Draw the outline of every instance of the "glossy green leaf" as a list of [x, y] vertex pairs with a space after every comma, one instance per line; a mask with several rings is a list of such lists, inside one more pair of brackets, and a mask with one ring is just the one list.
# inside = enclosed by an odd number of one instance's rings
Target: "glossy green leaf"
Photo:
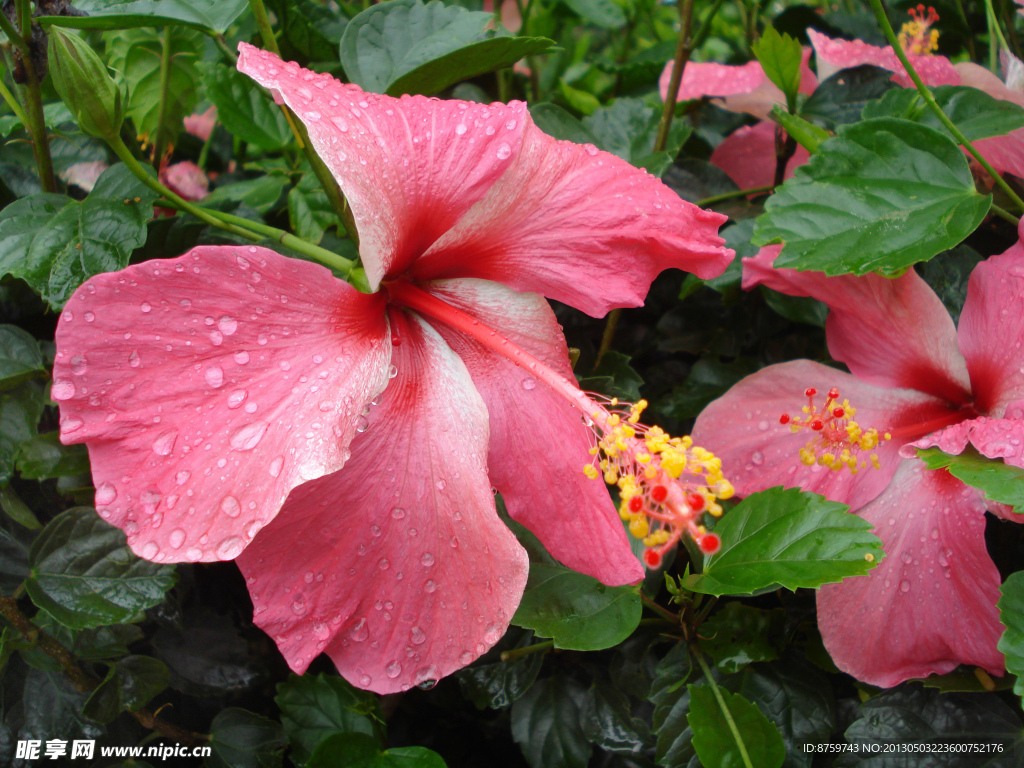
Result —
[[339, 219], [318, 180], [312, 172], [306, 172], [289, 192], [287, 197], [289, 217], [292, 231], [299, 237], [319, 244], [326, 230], [339, 224]]
[[584, 732], [591, 743], [606, 751], [626, 753], [640, 753], [646, 745], [649, 734], [649, 729], [643, 720], [633, 716], [631, 704], [626, 694], [607, 681], [596, 678], [584, 699], [581, 714]]
[[586, 21], [600, 27], [617, 30], [622, 28], [628, 20], [621, 6], [613, 0], [562, 0], [565, 5]]
[[438, 754], [424, 747], [403, 747], [380, 751], [375, 740], [369, 736], [357, 733], [344, 733], [331, 736], [320, 745], [306, 763], [306, 768], [445, 768], [446, 764]]
[[640, 598], [635, 586], [608, 587], [592, 577], [576, 572], [562, 566], [532, 563], [525, 593], [512, 620], [513, 624], [531, 629], [539, 636], [552, 638], [556, 647], [574, 650], [598, 650], [614, 646], [630, 635], [639, 623], [641, 611]]
[[15, 325], [0, 325], [0, 391], [11, 389], [27, 379], [41, 374], [45, 375], [44, 365], [38, 342], [28, 333]]
[[118, 164], [103, 173], [93, 190], [85, 200], [74, 201], [66, 197], [43, 193], [19, 200], [0, 211], [0, 274], [9, 273], [26, 281], [53, 309], [60, 309], [74, 290], [91, 275], [124, 268], [133, 250], [144, 243], [147, 235], [146, 223], [151, 217], [154, 194], [130, 175], [123, 165]]
[[[44, 125], [48, 128], [53, 129], [65, 123], [75, 120], [67, 107], [61, 100], [45, 105], [43, 109]], [[7, 114], [0, 117], [0, 136], [7, 137], [16, 128], [22, 126], [21, 121], [14, 115]]]
[[990, 459], [980, 454], [973, 447], [969, 446], [959, 455], [946, 454], [937, 448], [918, 449], [917, 454], [925, 463], [929, 469], [945, 469], [966, 484], [982, 490], [986, 499], [1009, 505], [1024, 513], [1024, 469], [1006, 464], [1001, 459]]
[[375, 731], [373, 721], [380, 719], [379, 704], [376, 696], [356, 689], [340, 677], [322, 675], [301, 677], [293, 675], [278, 686], [276, 702], [281, 711], [281, 721], [292, 749], [292, 754], [297, 762], [305, 762], [320, 743], [333, 734], [351, 732], [373, 735]]
[[791, 104], [795, 102], [796, 95], [799, 89], [801, 77], [801, 43], [787, 34], [780, 34], [769, 24], [751, 48], [769, 80], [781, 90]]
[[157, 695], [167, 688], [170, 683], [170, 672], [164, 663], [154, 657], [139, 655], [131, 655], [119, 660], [115, 666], [121, 686], [121, 700], [125, 709], [132, 711], [136, 711], [144, 707]]
[[683, 120], [673, 121], [664, 151], [654, 152], [661, 115], [660, 111], [637, 98], [618, 98], [609, 106], [600, 108], [582, 120], [582, 124], [593, 137], [595, 145], [659, 177], [671, 163], [690, 134], [690, 126]]
[[881, 97], [888, 91], [899, 88], [892, 80], [892, 71], [869, 65], [839, 71], [821, 82], [800, 108], [800, 116], [830, 130], [835, 130], [837, 126], [859, 121], [866, 104]]
[[122, 710], [122, 705], [120, 693], [120, 682], [115, 669], [111, 666], [103, 680], [90, 694], [82, 709], [83, 715], [99, 723], [108, 724], [116, 718]]
[[204, 81], [207, 97], [218, 109], [217, 115], [220, 122], [234, 137], [267, 151], [281, 150], [293, 141], [293, 135], [283, 112], [263, 89], [254, 87], [252, 80], [232, 67], [216, 64], [205, 68]]
[[798, 116], [787, 112], [775, 104], [770, 115], [772, 120], [782, 126], [790, 137], [812, 154], [817, 152], [821, 143], [829, 138], [829, 133], [822, 128]]
[[50, 432], [36, 437], [22, 445], [16, 468], [23, 479], [44, 479], [89, 473], [90, 469], [88, 451], [84, 445], [63, 445], [60, 441], [58, 432]]
[[212, 768], [277, 768], [283, 764], [283, 755], [286, 742], [281, 724], [244, 709], [232, 707], [223, 710], [214, 718], [211, 727], [209, 744], [213, 753], [206, 759], [206, 764]]
[[183, 129], [183, 119], [192, 112], [198, 101], [197, 84], [201, 78], [196, 63], [201, 52], [201, 36], [188, 29], [175, 29], [171, 34], [171, 52], [166, 90], [162, 89], [161, 71], [162, 37], [157, 31], [131, 29], [109, 35], [108, 47], [111, 67], [123, 75], [128, 93], [125, 114], [133, 120], [137, 132], [153, 141], [160, 129], [171, 143]]
[[1005, 628], [996, 648], [1005, 655], [1007, 671], [1016, 676], [1014, 683], [1014, 692], [1019, 696], [1024, 696], [1024, 571], [1019, 571], [1010, 575], [1001, 586], [1001, 596], [997, 604], [1000, 612], [1000, 621]]
[[722, 548], [716, 555], [706, 558], [703, 573], [687, 575], [682, 583], [689, 590], [715, 595], [746, 594], [782, 587], [788, 589], [813, 588], [851, 576], [864, 574], [884, 556], [879, 539], [870, 532], [873, 525], [848, 511], [846, 505], [830, 501], [816, 494], [776, 487], [747, 497], [718, 521], [714, 531], [721, 536]]
[[[709, 685], [688, 685], [690, 696], [690, 706], [687, 719], [693, 733], [693, 747], [705, 768], [732, 768], [743, 764], [740, 748], [731, 729], [720, 701]], [[750, 763], [761, 768], [779, 768], [787, 756], [783, 739], [775, 725], [753, 704], [740, 695], [720, 688], [719, 693], [740, 736]]]
[[582, 122], [562, 107], [551, 103], [545, 102], [529, 106], [529, 110], [534, 121], [541, 130], [557, 139], [569, 141], [580, 144], [592, 144], [597, 145], [597, 139]]
[[278, 18], [275, 27], [282, 56], [286, 60], [309, 61], [337, 61], [338, 47], [348, 19], [334, 8], [334, 4], [322, 4], [314, 0], [270, 0], [268, 6]]
[[175, 581], [174, 568], [140, 559], [128, 549], [123, 532], [103, 521], [92, 508], [78, 507], [66, 511], [52, 520], [34, 542], [30, 552], [31, 575], [26, 583], [29, 594], [34, 602], [67, 627], [80, 629], [130, 621], [148, 608], [160, 603]]
[[609, 350], [602, 358], [600, 364], [584, 378], [580, 379], [580, 385], [584, 390], [598, 392], [609, 397], [616, 397], [633, 402], [640, 399], [639, 387], [643, 385], [643, 380], [630, 365], [630, 357], [617, 351]]
[[391, 0], [370, 7], [347, 23], [340, 45], [342, 64], [350, 80], [368, 91], [393, 95], [408, 93], [431, 95], [455, 83], [514, 63], [525, 56], [545, 52], [553, 42], [542, 38], [498, 36], [485, 28], [493, 19], [493, 14], [470, 11], [458, 6], [447, 6], [437, 0], [425, 4], [418, 0]]
[[78, 0], [75, 5], [79, 10], [87, 12], [87, 16], [45, 16], [37, 18], [40, 23], [83, 29], [99, 29], [106, 30], [161, 26], [171, 24], [178, 24], [223, 34], [248, 6], [248, 0], [130, 0], [126, 2], [111, 2], [107, 0]]
[[507, 708], [533, 685], [544, 662], [544, 654], [539, 652], [529, 653], [507, 661], [500, 660], [501, 651], [523, 648], [535, 643], [532, 632], [520, 632], [518, 642], [509, 642], [510, 636], [514, 637], [517, 631], [513, 627], [486, 656], [484, 661], [495, 659], [490, 663], [476, 663], [455, 673], [463, 694], [479, 709], [500, 709]]
[[0, 483], [5, 482], [11, 478], [18, 457], [24, 445], [35, 439], [39, 422], [43, 412], [44, 402], [41, 387], [28, 381], [16, 390], [0, 393]]
[[781, 611], [765, 611], [737, 602], [730, 602], [701, 625], [699, 642], [702, 650], [715, 661], [716, 666], [724, 673], [737, 672], [749, 663], [772, 660], [778, 657], [778, 648], [784, 617]]
[[[961, 86], [941, 86], [933, 89], [935, 100], [946, 115], [969, 141], [1004, 135], [1024, 126], [1024, 108], [1011, 102], [997, 99], [973, 87]], [[881, 99], [866, 104], [863, 111], [863, 119], [891, 117], [914, 121], [952, 136], [916, 90], [916, 88], [890, 90]]]
[[691, 659], [685, 643], [677, 643], [656, 665], [649, 697], [654, 706], [652, 719], [654, 731], [657, 737], [655, 757], [658, 765], [670, 768], [695, 764], [695, 756], [692, 744], [692, 731], [686, 720], [690, 696], [686, 684], [692, 673]]
[[903, 119], [881, 118], [841, 127], [837, 136], [821, 144], [818, 152], [767, 201], [765, 213], [760, 217], [753, 237], [756, 244], [785, 243], [775, 266], [820, 271], [830, 275], [878, 271], [891, 276], [958, 244], [979, 225], [991, 205], [991, 196], [978, 194], [965, 156], [954, 142], [938, 131]]
[[0, 521], [0, 594], [11, 596], [21, 585], [25, 578], [29, 575], [28, 554], [34, 531], [20, 524], [5, 519]]
[[593, 750], [583, 730], [580, 716], [586, 691], [573, 679], [558, 675], [540, 680], [521, 698], [514, 703], [512, 709], [512, 737], [519, 745], [531, 768], [585, 768]]
[[227, 203], [236, 204], [240, 203], [250, 207], [263, 214], [269, 212], [279, 201], [285, 188], [289, 183], [289, 179], [284, 174], [266, 174], [254, 178], [222, 185], [215, 188], [203, 201], [204, 205], [214, 207], [222, 206]]

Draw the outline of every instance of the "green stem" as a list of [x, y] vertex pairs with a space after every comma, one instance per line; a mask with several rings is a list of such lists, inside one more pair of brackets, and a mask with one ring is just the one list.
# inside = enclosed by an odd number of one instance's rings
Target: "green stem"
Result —
[[724, 4], [725, 0], [716, 0], [709, 10], [705, 15], [700, 28], [696, 35], [694, 35], [691, 45], [691, 51], [699, 49], [710, 33], [712, 26], [712, 22], [720, 9]]
[[965, 41], [971, 61], [975, 60], [977, 56], [973, 38], [974, 33], [970, 26], [962, 0], [955, 0], [955, 5], [959, 16], [966, 34]]
[[698, 648], [693, 643], [690, 647], [691, 654], [695, 657], [703, 672], [708, 685], [711, 689], [719, 705], [731, 733], [740, 753], [745, 768], [754, 768], [742, 737], [720, 690], [712, 676], [711, 671]]
[[540, 652], [545, 652], [553, 648], [553, 641], [549, 640], [520, 648], [502, 652], [499, 659], [503, 662], [509, 662], [525, 656]]
[[731, 199], [769, 192], [775, 188], [773, 184], [757, 187], [732, 191], [708, 197], [700, 200], [695, 203], [698, 207], [706, 207], [715, 203]]
[[162, 163], [168, 142], [167, 132], [165, 124], [169, 107], [170, 68], [172, 52], [171, 36], [172, 26], [166, 26], [163, 31], [161, 45], [158, 116], [156, 134], [154, 138], [154, 159], [157, 164]]
[[223, 35], [219, 34], [213, 34], [211, 36], [221, 53], [231, 62], [232, 66], [236, 65], [238, 57], [236, 53], [231, 49]]
[[992, 72], [998, 75], [999, 71], [999, 63], [998, 48], [996, 42], [1004, 49], [1009, 50], [1009, 47], [1003, 35], [991, 0], [985, 0], [986, 19], [989, 35], [989, 67]]
[[679, 627], [679, 617], [659, 605], [641, 591], [640, 596], [643, 605], [674, 625]]
[[56, 192], [57, 188], [45, 125], [41, 90], [31, 56], [23, 56], [22, 61], [26, 74], [26, 81], [23, 89], [27, 120], [24, 124], [30, 136], [42, 188], [44, 192]]
[[13, 44], [21, 51], [23, 55], [29, 55], [30, 51], [29, 47], [25, 39], [9, 19], [0, 11], [0, 31], [3, 31], [10, 41]]
[[1011, 223], [1015, 226], [1019, 225], [1020, 219], [1004, 209], [994, 204], [992, 204], [990, 209], [993, 214], [1002, 218]]
[[258, 222], [254, 222], [228, 214], [199, 207], [185, 200], [159, 182], [136, 160], [119, 136], [108, 141], [113, 151], [137, 178], [164, 198], [167, 204], [179, 210], [187, 212], [206, 223], [253, 241], [271, 238], [285, 246], [308, 256], [346, 276], [350, 273], [354, 265], [351, 261], [302, 239], [283, 231]]
[[265, 48], [280, 57], [280, 50], [267, 13], [263, 0], [249, 0], [250, 7], [253, 12]]
[[[4, 82], [0, 79], [0, 95], [11, 109], [23, 126], [28, 127], [28, 119], [24, 110], [13, 93], [9, 90]], [[0, 13], [0, 17], [2, 17], [3, 13]]]
[[882, 6], [882, 0], [869, 0], [877, 20], [883, 32], [906, 71], [913, 81], [918, 91], [934, 114], [959, 143], [976, 159], [1020, 210], [1024, 213], [1024, 202], [1008, 184], [948, 117], [937, 103], [929, 88], [924, 84], [903, 50]]

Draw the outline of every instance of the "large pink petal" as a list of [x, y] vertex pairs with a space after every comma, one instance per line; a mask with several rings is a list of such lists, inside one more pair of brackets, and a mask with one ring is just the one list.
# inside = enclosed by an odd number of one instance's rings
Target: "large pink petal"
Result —
[[1001, 677], [1004, 668], [1003, 655], [995, 648], [1002, 632], [995, 603], [999, 597], [1000, 577], [986, 550], [984, 539], [984, 503], [979, 492], [967, 487], [946, 472], [926, 470], [921, 460], [903, 460], [888, 489], [859, 513], [875, 526], [874, 532], [881, 538], [887, 556], [866, 576], [846, 579], [839, 585], [825, 585], [818, 593], [818, 621], [825, 645], [838, 667], [867, 683], [887, 688], [908, 679], [946, 673], [961, 664], [978, 665]]
[[755, 257], [744, 259], [743, 288], [748, 289], [760, 283], [787, 295], [815, 297], [830, 307], [826, 328], [829, 351], [834, 359], [844, 362], [858, 378], [878, 386], [912, 388], [960, 404], [971, 400], [966, 364], [958, 349], [956, 330], [949, 313], [931, 288], [912, 270], [893, 280], [875, 274], [828, 277], [824, 273], [772, 267], [783, 246], [765, 246]]
[[353, 457], [344, 470], [298, 487], [289, 497], [280, 515], [238, 559], [254, 602], [254, 621], [274, 639], [291, 668], [300, 674], [320, 652], [326, 652], [353, 685], [387, 694], [448, 675], [481, 655], [501, 637], [521, 597], [528, 572], [527, 554], [497, 516], [487, 472], [488, 415], [464, 365], [431, 328], [414, 317], [400, 321], [402, 342], [393, 355], [397, 375], [368, 416], [368, 429], [353, 442]]
[[[808, 29], [807, 33], [814, 48], [818, 77], [823, 80], [840, 70], [868, 64], [890, 70], [895, 73], [892, 79], [904, 87], [913, 87], [913, 83], [891, 47], [878, 47], [856, 40], [833, 39], [813, 29]], [[961, 81], [960, 75], [947, 58], [935, 55], [919, 55], [909, 54], [908, 58], [926, 85], [932, 86], [949, 85], [959, 85]]]
[[[742, 189], [774, 185], [776, 165], [775, 144], [775, 123], [763, 121], [751, 126], [743, 126], [732, 133], [716, 147], [709, 161], [722, 170]], [[798, 144], [796, 151], [787, 164], [784, 179], [791, 178], [795, 169], [809, 160], [809, 152]]]
[[376, 288], [383, 276], [393, 277], [405, 271], [410, 263], [466, 212], [511, 165], [511, 158], [519, 154], [525, 129], [532, 123], [524, 103], [482, 105], [468, 102], [407, 96], [398, 99], [365, 92], [353, 85], [344, 85], [326, 74], [316, 74], [242, 42], [238, 67], [294, 110], [307, 127], [312, 144], [337, 179], [352, 210], [359, 231], [361, 256], [371, 287]]
[[982, 416], [947, 427], [904, 447], [900, 453], [905, 456], [916, 456], [916, 448], [937, 447], [945, 453], [959, 456], [970, 442], [982, 455], [994, 459], [1001, 458], [1008, 464], [1019, 467], [1024, 467], [1024, 420], [1004, 418], [990, 418]]
[[52, 397], [60, 404], [62, 441], [88, 445], [100, 516], [125, 530], [130, 547], [145, 558], [164, 562], [233, 559], [274, 516], [294, 486], [342, 467], [362, 407], [386, 385], [390, 349], [381, 296], [363, 295], [319, 265], [284, 257], [263, 247], [199, 247], [174, 260], [155, 260], [89, 279], [71, 298], [59, 321]]
[[569, 304], [596, 317], [615, 307], [640, 306], [655, 275], [672, 266], [705, 278], [721, 274], [733, 256], [716, 232], [727, 217], [685, 202], [652, 175], [590, 145], [579, 145], [553, 139], [530, 123], [520, 152], [513, 158], [507, 172], [490, 189], [487, 196], [413, 264], [411, 272], [416, 280], [467, 277], [490, 279], [519, 290], [536, 292]]
[[[510, 515], [535, 533], [553, 556], [567, 566], [612, 585], [636, 583], [643, 578], [643, 568], [633, 554], [604, 482], [588, 479], [581, 469], [593, 460], [588, 451], [594, 443], [594, 434], [581, 422], [581, 414], [565, 400], [515, 364], [438, 322], [436, 328], [466, 365], [487, 406], [490, 417], [489, 471], [492, 484], [501, 492]], [[462, 310], [572, 380], [564, 336], [546, 300], [534, 293], [518, 293], [493, 282], [468, 279], [437, 282], [420, 286]]]
[[1024, 245], [1019, 241], [1003, 254], [989, 258], [976, 266], [969, 279], [968, 290], [959, 325], [959, 347], [966, 359], [977, 410], [993, 416], [1001, 416], [1009, 403], [1024, 398]]
[[[855, 510], [875, 498], [887, 486], [900, 460], [898, 449], [905, 440], [918, 438], [928, 429], [918, 426], [936, 418], [948, 418], [950, 411], [939, 400], [912, 390], [882, 389], [864, 383], [849, 374], [805, 359], [766, 367], [735, 384], [724, 396], [710, 403], [698, 417], [692, 433], [694, 441], [721, 457], [723, 471], [741, 496], [775, 486], [798, 487], [850, 505]], [[803, 392], [809, 387], [817, 388], [816, 406], [822, 407], [825, 392], [835, 386], [856, 410], [856, 421], [864, 429], [893, 432], [893, 440], [881, 443], [876, 450], [881, 469], [863, 468], [854, 476], [847, 470], [829, 470], [819, 465], [807, 466], [801, 463], [798, 453], [813, 435], [805, 429], [793, 434], [789, 426], [780, 423], [780, 415], [802, 416], [801, 409], [808, 401]]]

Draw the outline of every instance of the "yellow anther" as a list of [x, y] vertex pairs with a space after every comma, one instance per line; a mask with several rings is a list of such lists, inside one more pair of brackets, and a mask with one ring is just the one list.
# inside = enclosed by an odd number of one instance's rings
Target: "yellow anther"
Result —
[[618, 478], [618, 475], [616, 471], [612, 469], [605, 471], [604, 476], [605, 482], [610, 485], [615, 485]]
[[644, 546], [650, 547], [657, 546], [668, 541], [670, 535], [667, 530], [662, 529], [652, 533], [643, 539]]
[[592, 479], [596, 479], [599, 477], [599, 473], [597, 469], [591, 464], [587, 464], [583, 469], [584, 473], [588, 478]]
[[592, 455], [596, 456], [599, 452], [599, 448], [596, 446], [593, 447], [589, 449], [589, 454]]
[[869, 562], [874, 562], [875, 560], [875, 556], [871, 553], [866, 553], [864, 556], [865, 561]]
[[610, 405], [614, 407], [618, 405], [619, 401], [617, 397], [613, 397], [610, 402]]
[[713, 516], [717, 518], [722, 516], [723, 512], [722, 506], [716, 503], [709, 503], [706, 508], [706, 511]]
[[638, 539], [642, 539], [648, 536], [649, 530], [649, 524], [645, 516], [640, 515], [632, 517], [629, 523], [629, 530], [631, 535]]
[[885, 432], [883, 436], [884, 440], [888, 441], [891, 440], [891, 435], [889, 432]]
[[735, 490], [732, 484], [728, 480], [722, 479], [718, 481], [717, 488], [718, 497], [722, 499], [729, 499], [734, 495]]
[[652, 457], [650, 454], [637, 454], [637, 461], [642, 464], [646, 464], [650, 462]]
[[667, 452], [662, 452], [661, 461], [661, 467], [674, 479], [678, 479], [682, 473], [686, 468], [686, 459], [685, 455], [676, 451]]

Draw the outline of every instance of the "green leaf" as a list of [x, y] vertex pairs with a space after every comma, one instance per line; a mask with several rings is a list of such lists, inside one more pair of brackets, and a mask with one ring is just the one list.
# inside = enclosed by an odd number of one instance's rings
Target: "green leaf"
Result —
[[282, 174], [266, 174], [255, 178], [218, 186], [203, 200], [203, 205], [215, 207], [229, 203], [246, 205], [266, 215], [279, 201], [284, 189], [289, 183], [288, 177]]
[[[705, 768], [731, 768], [742, 764], [738, 746], [722, 707], [709, 685], [689, 685], [690, 705], [687, 720], [693, 732], [693, 747]], [[785, 746], [781, 735], [775, 725], [753, 704], [740, 695], [720, 688], [719, 692], [735, 726], [741, 736], [750, 764], [762, 768], [780, 768], [786, 756]]]
[[539, 636], [553, 638], [555, 647], [573, 650], [598, 650], [614, 646], [630, 635], [640, 621], [641, 607], [637, 586], [609, 587], [593, 578], [561, 566], [532, 563], [525, 593], [511, 623], [531, 629]]
[[[154, 140], [159, 129], [172, 141], [183, 129], [183, 119], [192, 112], [198, 101], [197, 83], [201, 80], [196, 64], [201, 51], [201, 38], [197, 33], [184, 29], [174, 29], [171, 34], [171, 51], [166, 92], [161, 88], [162, 38], [156, 31], [131, 29], [109, 35], [110, 66], [122, 74], [128, 90], [128, 97], [125, 114], [132, 119], [139, 134]], [[161, 112], [161, 95], [167, 93], [164, 108]]]
[[143, 708], [157, 695], [170, 685], [170, 672], [166, 665], [156, 658], [140, 655], [131, 655], [119, 660], [115, 666], [121, 685], [121, 699], [124, 708], [130, 711], [136, 711]]
[[267, 151], [281, 150], [293, 141], [293, 135], [282, 110], [272, 100], [264, 90], [254, 86], [251, 79], [229, 66], [215, 64], [204, 68], [204, 81], [207, 97], [218, 109], [218, 119], [231, 134], [241, 140]]
[[[946, 115], [957, 127], [969, 142], [994, 136], [1001, 136], [1024, 126], [1024, 109], [1011, 102], [997, 99], [973, 87], [961, 86], [942, 86], [931, 89], [936, 101]], [[914, 88], [889, 90], [881, 99], [868, 103], [863, 110], [863, 119], [891, 117], [914, 121], [952, 136]]]
[[326, 230], [339, 224], [339, 219], [317, 178], [312, 172], [305, 172], [299, 181], [288, 193], [288, 209], [291, 228], [297, 236], [315, 243], [320, 243]]
[[574, 679], [558, 675], [540, 681], [512, 705], [512, 737], [519, 745], [531, 768], [586, 768], [592, 751], [581, 724], [581, 710], [586, 692]]
[[[497, 661], [493, 663], [478, 663], [458, 671], [456, 675], [463, 694], [479, 709], [501, 709], [509, 707], [533, 685], [543, 664], [545, 654], [537, 652], [524, 655], [508, 661]], [[496, 651], [523, 648], [532, 644], [534, 635], [530, 632], [523, 632], [517, 643], [506, 642], [506, 638], [515, 633], [512, 629], [487, 656], [491, 656]]]
[[619, 98], [609, 106], [600, 108], [582, 120], [583, 126], [593, 135], [596, 146], [617, 156], [638, 167], [642, 167], [659, 177], [671, 163], [692, 131], [684, 120], [673, 121], [664, 151], [654, 152], [661, 115], [660, 111], [636, 98]]
[[555, 104], [545, 102], [530, 106], [529, 110], [536, 124], [541, 130], [557, 139], [569, 141], [580, 144], [592, 144], [597, 145], [597, 139], [582, 122], [562, 107]]
[[815, 494], [776, 487], [746, 497], [717, 523], [714, 531], [721, 536], [722, 548], [716, 555], [706, 558], [704, 573], [687, 575], [682, 583], [689, 590], [715, 595], [746, 594], [782, 587], [788, 589], [813, 588], [851, 576], [864, 574], [884, 556], [879, 539], [870, 532], [872, 524], [845, 511], [848, 507]]
[[597, 97], [585, 90], [575, 88], [567, 83], [563, 78], [558, 81], [559, 93], [572, 108], [585, 115], [590, 115], [600, 109], [601, 104]]
[[734, 673], [753, 662], [770, 661], [778, 657], [778, 643], [785, 617], [780, 610], [766, 611], [754, 608], [738, 602], [730, 602], [701, 625], [699, 644], [702, 650], [712, 658], [720, 670], [726, 673]]
[[424, 747], [406, 747], [390, 749], [383, 752], [379, 751], [376, 741], [371, 736], [355, 733], [344, 733], [331, 736], [320, 745], [306, 763], [306, 768], [445, 768], [446, 764], [438, 754]]
[[31, 574], [26, 583], [28, 592], [34, 602], [67, 627], [79, 629], [131, 621], [146, 609], [163, 601], [165, 592], [175, 583], [174, 568], [140, 559], [128, 550], [123, 532], [103, 521], [92, 508], [78, 507], [66, 511], [52, 520], [33, 543], [30, 553]]
[[0, 394], [0, 484], [10, 479], [22, 447], [37, 436], [37, 429], [44, 407], [44, 400], [40, 386], [27, 383], [18, 389]]
[[88, 452], [84, 445], [74, 445], [66, 446], [61, 444], [58, 431], [37, 436], [21, 446], [20, 456], [17, 461], [17, 470], [24, 479], [47, 479], [88, 473], [90, 468]]
[[685, 684], [691, 673], [691, 663], [686, 643], [677, 643], [656, 666], [649, 698], [654, 705], [653, 720], [654, 731], [657, 736], [656, 758], [658, 765], [671, 768], [693, 764], [694, 753], [692, 743], [692, 732], [686, 721], [690, 696]]
[[365, 9], [347, 24], [340, 45], [342, 65], [350, 81], [371, 92], [393, 95], [408, 93], [431, 95], [453, 84], [512, 64], [525, 56], [541, 53], [549, 49], [553, 42], [543, 38], [496, 36], [486, 29], [494, 14], [470, 11], [458, 6], [447, 6], [438, 0], [425, 4], [417, 0], [390, 0]]
[[248, 0], [137, 0], [125, 2], [111, 2], [107, 0], [79, 0], [75, 5], [78, 10], [87, 12], [88, 16], [40, 16], [36, 20], [44, 25], [51, 24], [73, 28], [110, 30], [178, 24], [223, 34], [248, 6]]
[[15, 325], [0, 325], [0, 391], [11, 389], [26, 380], [45, 373], [43, 359], [38, 342], [28, 333]]
[[119, 715], [123, 708], [120, 695], [120, 682], [115, 668], [111, 665], [104, 679], [90, 694], [82, 709], [82, 714], [90, 719], [103, 724], [109, 724]]
[[758, 287], [769, 307], [781, 316], [789, 320], [823, 328], [829, 312], [828, 306], [823, 302], [808, 296], [789, 296], [762, 285]]
[[839, 71], [821, 82], [800, 109], [800, 116], [812, 121], [831, 131], [835, 130], [837, 126], [859, 121], [865, 105], [893, 89], [900, 90], [892, 80], [892, 71], [869, 65]]
[[628, 20], [624, 11], [614, 0], [563, 0], [564, 4], [586, 21], [603, 28], [619, 30], [626, 25]]
[[[74, 118], [62, 100], [44, 105], [43, 109], [44, 125], [52, 130], [64, 123], [73, 122]], [[0, 119], [0, 136], [6, 137], [16, 128], [22, 125], [21, 121], [14, 115], [3, 115]]]
[[36, 516], [9, 484], [0, 486], [0, 507], [9, 518], [25, 528], [31, 530], [39, 530], [43, 527]]
[[703, 356], [694, 363], [686, 380], [677, 386], [669, 396], [661, 401], [658, 405], [660, 411], [680, 420], [694, 418], [706, 407], [708, 403], [724, 394], [730, 387], [746, 376], [757, 370], [757, 361], [750, 358], [742, 357], [729, 362], [723, 362], [718, 356]]
[[311, 61], [337, 61], [338, 47], [347, 21], [346, 17], [328, 5], [322, 5], [314, 0], [271, 0], [269, 6], [278, 18], [275, 30], [284, 60]]
[[643, 379], [639, 375], [630, 365], [631, 357], [610, 349], [602, 358], [601, 363], [587, 376], [580, 380], [580, 386], [586, 390], [599, 392], [610, 397], [618, 397], [633, 402], [641, 398], [639, 388], [643, 383]]
[[585, 698], [581, 711], [581, 719], [584, 731], [589, 741], [600, 748], [610, 752], [639, 753], [646, 745], [649, 730], [643, 720], [633, 717], [629, 699], [626, 694], [610, 683], [601, 679], [595, 679]]
[[828, 132], [816, 125], [796, 115], [791, 114], [781, 109], [779, 105], [775, 105], [770, 114], [771, 119], [776, 122], [799, 144], [812, 154], [817, 152], [821, 143], [829, 138]]
[[124, 269], [133, 250], [145, 242], [148, 222], [156, 195], [132, 177], [121, 163], [105, 171], [88, 197], [80, 202], [66, 197], [43, 193], [21, 199], [0, 211], [0, 274], [11, 274], [24, 280], [56, 310], [61, 308], [72, 292], [85, 280], [97, 273]]
[[223, 710], [214, 718], [210, 728], [210, 746], [213, 753], [205, 759], [211, 768], [277, 768], [283, 764], [283, 754], [286, 743], [282, 727], [279, 723], [244, 709], [232, 707]]
[[1006, 656], [1006, 670], [1016, 676], [1014, 683], [1014, 692], [1019, 696], [1024, 696], [1024, 571], [1019, 571], [1010, 575], [1001, 587], [1001, 597], [997, 603], [1000, 613], [1000, 621], [1005, 628], [996, 648]]
[[317, 746], [329, 736], [344, 732], [357, 732], [374, 736], [374, 720], [380, 720], [379, 702], [376, 696], [356, 689], [340, 677], [320, 675], [303, 677], [292, 675], [285, 682], [278, 685], [276, 702], [281, 711], [281, 721], [291, 746], [294, 759], [300, 763], [305, 762]]
[[838, 136], [822, 143], [817, 153], [767, 201], [765, 213], [758, 219], [753, 242], [760, 245], [781, 241], [785, 244], [775, 266], [820, 271], [830, 275], [876, 271], [895, 276], [917, 261], [924, 261], [959, 243], [979, 225], [991, 205], [991, 197], [977, 194], [966, 158], [954, 142], [936, 130], [904, 120], [880, 118], [840, 127]]
[[1014, 507], [1014, 511], [1024, 512], [1024, 469], [1006, 464], [1001, 459], [990, 459], [980, 454], [973, 447], [969, 446], [959, 455], [946, 454], [937, 448], [918, 449], [917, 453], [929, 469], [945, 469], [966, 484], [983, 491], [986, 499]]
[[802, 54], [800, 42], [786, 34], [780, 35], [770, 24], [764, 30], [758, 41], [754, 43], [752, 50], [769, 80], [785, 94], [788, 103], [793, 107], [799, 89], [801, 77], [800, 71]]

